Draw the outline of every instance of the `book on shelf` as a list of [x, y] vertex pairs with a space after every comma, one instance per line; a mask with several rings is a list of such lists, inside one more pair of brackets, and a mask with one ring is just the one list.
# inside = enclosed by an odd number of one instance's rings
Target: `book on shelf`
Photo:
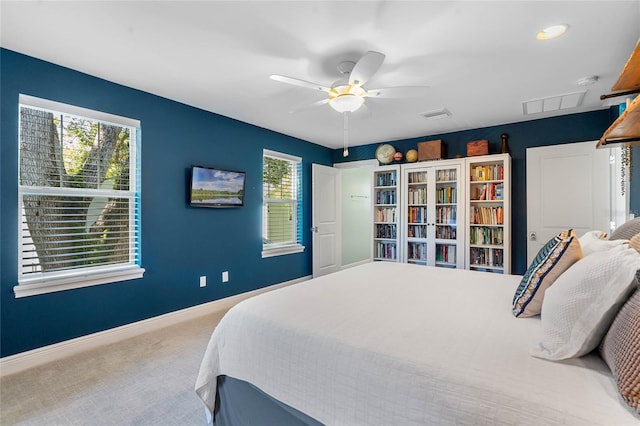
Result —
[[394, 260], [396, 259], [396, 247], [395, 243], [383, 242], [378, 242], [376, 245], [376, 250], [375, 257], [379, 259]]
[[409, 223], [426, 223], [427, 219], [426, 207], [410, 207], [408, 211], [408, 216], [407, 218]]
[[427, 188], [410, 188], [408, 191], [408, 204], [426, 204], [427, 192]]
[[498, 207], [483, 207], [471, 206], [471, 224], [502, 225], [504, 220], [503, 215], [504, 208], [500, 206]]
[[427, 181], [427, 172], [411, 172], [413, 173], [409, 173], [409, 177], [408, 182], [411, 183], [426, 183]]
[[503, 245], [503, 237], [504, 233], [503, 228], [498, 228], [479, 226], [472, 226], [470, 230], [470, 244], [477, 245]]
[[442, 187], [437, 190], [437, 203], [442, 203], [451, 204], [456, 203], [457, 197], [457, 191], [455, 187], [448, 186], [446, 187]]
[[480, 195], [478, 199], [481, 200], [485, 200], [486, 198], [487, 188], [486, 183], [484, 186], [483, 184]]
[[396, 191], [392, 189], [393, 190], [384, 190], [376, 191], [376, 204], [382, 205], [389, 204], [395, 204], [396, 202]]
[[396, 173], [394, 172], [381, 172], [376, 174], [376, 185], [379, 186], [395, 186], [396, 184]]
[[440, 182], [443, 181], [454, 181], [458, 178], [457, 177], [456, 169], [446, 169], [442, 170], [438, 170], [437, 173], [436, 180]]
[[396, 224], [375, 224], [375, 238], [390, 239], [395, 239], [397, 235], [396, 228]]
[[392, 223], [396, 221], [396, 208], [383, 207], [381, 208], [376, 208], [374, 214], [375, 212], [375, 222], [387, 222]]
[[504, 180], [504, 166], [501, 164], [494, 164], [496, 165], [473, 166], [471, 169], [471, 181], [481, 181], [500, 180]]
[[470, 251], [471, 259], [470, 265], [476, 265], [492, 267], [497, 267], [502, 268], [504, 263], [503, 258], [503, 249], [482, 248], [472, 247]]
[[456, 246], [450, 245], [438, 245], [436, 249], [436, 261], [439, 262], [451, 263], [452, 264], [456, 262]]
[[455, 240], [456, 238], [456, 233], [457, 233], [455, 225], [451, 226], [452, 225], [440, 225], [436, 226], [436, 238], [439, 239], [448, 239]]

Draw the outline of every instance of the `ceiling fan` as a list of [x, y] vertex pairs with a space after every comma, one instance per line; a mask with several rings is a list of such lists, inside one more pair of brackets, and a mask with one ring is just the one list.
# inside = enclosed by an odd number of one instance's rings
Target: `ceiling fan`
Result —
[[384, 53], [369, 51], [356, 62], [345, 61], [338, 64], [338, 69], [344, 77], [336, 81], [330, 87], [296, 78], [274, 74], [269, 77], [276, 81], [327, 93], [327, 97], [310, 105], [313, 106], [320, 106], [328, 103], [334, 110], [344, 115], [344, 156], [348, 156], [348, 118], [350, 114], [364, 106], [366, 98], [403, 98], [424, 96], [424, 90], [429, 87], [423, 86], [408, 86], [392, 87], [368, 90], [363, 87], [380, 68], [385, 58]]

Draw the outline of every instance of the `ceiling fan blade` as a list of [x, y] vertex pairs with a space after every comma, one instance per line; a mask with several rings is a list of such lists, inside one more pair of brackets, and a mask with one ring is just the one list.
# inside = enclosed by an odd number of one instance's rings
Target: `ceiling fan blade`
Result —
[[364, 97], [381, 98], [412, 98], [426, 96], [429, 88], [428, 86], [400, 86], [398, 87], [392, 87], [377, 89], [372, 89], [365, 92]]
[[305, 104], [301, 106], [296, 107], [288, 112], [292, 114], [300, 112], [320, 106], [328, 103], [330, 98], [326, 98], [316, 102], [314, 102], [310, 104]]
[[270, 75], [270, 79], [280, 82], [298, 86], [312, 89], [325, 92], [329, 92], [331, 89], [322, 85], [295, 78], [279, 75]]
[[373, 51], [368, 51], [355, 65], [349, 76], [349, 84], [362, 86], [365, 83], [375, 74], [382, 64], [385, 58], [385, 55], [381, 53]]

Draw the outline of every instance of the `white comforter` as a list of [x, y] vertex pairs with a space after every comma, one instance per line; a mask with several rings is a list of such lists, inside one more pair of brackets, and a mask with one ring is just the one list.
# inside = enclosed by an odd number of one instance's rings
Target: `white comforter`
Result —
[[226, 375], [249, 382], [273, 397], [328, 425], [574, 425], [638, 425], [638, 421], [619, 402], [612, 375], [600, 358], [592, 355], [580, 359], [556, 363], [531, 357], [528, 350], [538, 342], [540, 323], [538, 318], [516, 319], [511, 313], [511, 300], [521, 277], [393, 263], [376, 262], [353, 268], [257, 296], [242, 302], [229, 311], [214, 331], [204, 357], [195, 389], [210, 410], [214, 406], [217, 375]]

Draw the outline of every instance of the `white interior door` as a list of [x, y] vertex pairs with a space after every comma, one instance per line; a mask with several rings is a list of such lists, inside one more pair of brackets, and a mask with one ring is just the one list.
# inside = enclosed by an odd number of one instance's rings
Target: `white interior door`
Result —
[[314, 164], [312, 164], [312, 236], [313, 277], [315, 277], [338, 271], [341, 265], [341, 216], [340, 199], [341, 195], [340, 180], [340, 169]]
[[531, 262], [542, 246], [563, 229], [573, 228], [579, 237], [589, 230], [598, 230], [609, 232], [612, 208], [611, 204], [610, 149], [595, 149], [596, 141], [530, 148], [526, 152], [527, 224], [527, 265]]

